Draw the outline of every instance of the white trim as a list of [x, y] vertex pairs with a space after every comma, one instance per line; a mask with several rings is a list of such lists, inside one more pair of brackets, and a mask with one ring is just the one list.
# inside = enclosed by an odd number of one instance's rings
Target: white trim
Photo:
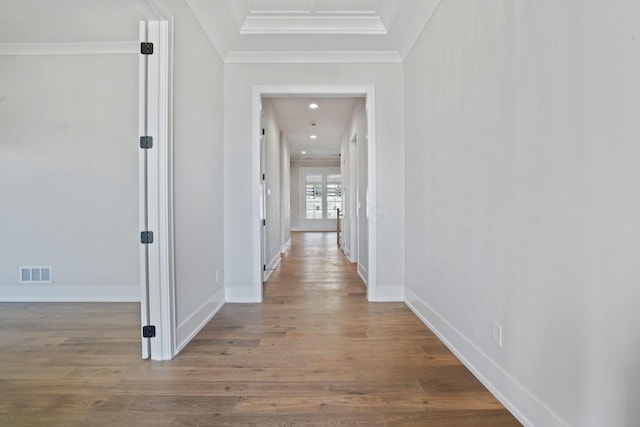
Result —
[[[260, 303], [262, 299], [262, 289], [260, 289], [260, 293], [258, 295], [254, 287], [248, 287], [245, 286], [241, 287], [225, 287], [225, 297], [226, 303]], [[260, 287], [262, 288], [262, 282]]]
[[239, 32], [243, 35], [261, 35], [266, 34], [293, 35], [386, 35], [388, 31], [381, 19], [377, 16], [262, 16], [247, 16], [241, 26]]
[[176, 328], [176, 353], [180, 352], [206, 325], [225, 304], [225, 291], [223, 287], [211, 298], [207, 301], [181, 324]]
[[332, 29], [343, 34], [386, 34], [394, 19], [400, 2], [399, 0], [389, 0], [379, 3], [374, 9], [346, 10], [339, 8], [334, 10], [331, 5], [323, 8], [317, 5], [301, 3], [298, 10], [277, 8], [260, 10], [250, 9], [246, 1], [226, 0], [227, 7], [231, 13], [235, 25], [240, 34], [253, 33], [260, 34], [271, 33], [275, 30], [282, 34], [297, 34], [301, 33], [321, 34], [326, 33]]
[[279, 264], [281, 260], [281, 255], [279, 251], [274, 258], [266, 265], [266, 270], [264, 273], [264, 283], [268, 280]]
[[139, 286], [107, 285], [93, 286], [95, 285], [55, 285], [23, 284], [19, 286], [4, 286], [0, 287], [0, 301], [3, 302], [140, 302], [140, 290]]
[[[141, 72], [140, 115], [140, 135], [144, 134], [144, 121], [146, 112], [147, 125], [146, 134], [153, 138], [153, 149], [140, 150], [140, 228], [143, 232], [145, 227], [144, 204], [144, 175], [145, 155], [147, 167], [147, 202], [148, 209], [147, 230], [154, 232], [154, 243], [147, 245], [141, 245], [141, 254], [142, 324], [156, 325], [156, 337], [147, 343], [142, 339], [143, 358], [150, 356], [153, 360], [170, 360], [176, 353], [175, 295], [172, 176], [173, 172], [172, 151], [172, 76], [172, 24], [168, 21], [144, 21], [140, 23], [140, 40], [154, 43], [154, 55], [140, 55], [141, 70], [147, 60], [148, 93], [146, 95], [146, 110], [144, 99], [144, 73]], [[148, 272], [149, 276], [148, 301], [146, 297], [145, 280], [145, 250], [148, 250]], [[149, 308], [149, 317], [146, 316], [147, 304]]]
[[230, 51], [226, 56], [224, 63], [402, 63], [402, 58], [399, 52], [393, 51], [381, 52], [383, 51], [355, 51], [351, 52], [339, 51], [288, 51], [266, 51], [262, 52], [254, 51]]
[[405, 303], [415, 314], [454, 354], [503, 405], [525, 426], [564, 427], [568, 425], [556, 414], [541, 402], [515, 379], [437, 312], [406, 287], [405, 292]]
[[[368, 280], [368, 273], [367, 269], [363, 267], [359, 262], [357, 265], [357, 272], [360, 277], [367, 287], [367, 291], [369, 291]], [[371, 303], [373, 301], [372, 300], [369, 296], [368, 299]]]
[[139, 53], [140, 46], [139, 42], [133, 41], [127, 41], [125, 42], [107, 42], [85, 43], [23, 43], [9, 44], [0, 43], [0, 56], [50, 55], [79, 55], [102, 54], [135, 54]]
[[381, 286], [379, 285], [377, 289], [376, 298], [375, 302], [404, 302], [404, 286]]
[[[245, 18], [250, 12], [246, 1], [230, 0], [224, 0], [231, 13], [235, 25], [237, 30], [240, 31]], [[187, 0], [192, 2], [195, 1], [204, 1], [202, 0]]]
[[291, 247], [291, 244], [292, 242], [290, 237], [286, 243], [282, 245], [280, 250], [281, 254], [283, 254], [287, 252]]
[[[141, 312], [141, 326], [150, 325], [149, 312], [149, 302], [146, 287], [146, 250], [144, 245], [139, 244], [139, 272]], [[139, 55], [139, 106], [138, 135], [144, 135], [145, 131], [146, 110], [147, 98], [145, 82], [146, 76], [146, 69], [145, 60], [143, 55]], [[146, 221], [145, 212], [145, 163], [143, 150], [139, 150], [138, 155], [139, 207], [138, 211], [139, 221], [139, 229], [142, 230]], [[151, 358], [150, 344], [148, 340], [141, 338], [142, 358], [147, 359]], [[141, 21], [139, 25], [139, 34], [140, 42], [146, 41], [146, 21]]]
[[[324, 221], [322, 222], [331, 221], [334, 223], [330, 226], [329, 225], [325, 226], [319, 226], [315, 228], [311, 226], [301, 226], [291, 227], [290, 231], [295, 232], [336, 232], [335, 219], [327, 219], [319, 220], [317, 221]], [[312, 221], [311, 219], [307, 221]]]
[[[261, 233], [262, 221], [260, 215], [261, 170], [260, 165], [260, 118], [261, 100], [263, 96], [297, 96], [301, 95], [320, 96], [351, 96], [355, 97], [364, 96], [366, 100], [366, 108], [368, 132], [368, 207], [375, 212], [377, 204], [376, 181], [376, 126], [375, 103], [375, 86], [371, 85], [254, 85], [252, 89], [252, 132], [251, 163], [252, 199], [252, 260], [262, 260], [261, 247]], [[369, 301], [376, 301], [376, 261], [377, 245], [376, 234], [377, 226], [374, 216], [368, 215], [368, 235], [369, 271], [367, 277], [367, 297]], [[263, 293], [262, 284], [262, 265], [255, 265], [253, 274], [252, 297], [257, 297], [257, 302], [261, 302]], [[233, 296], [240, 291], [233, 290]]]

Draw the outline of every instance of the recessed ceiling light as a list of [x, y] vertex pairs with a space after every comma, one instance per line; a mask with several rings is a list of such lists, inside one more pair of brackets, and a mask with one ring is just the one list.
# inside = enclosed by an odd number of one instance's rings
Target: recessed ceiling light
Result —
[[303, 155], [307, 153], [306, 151], [303, 151], [301, 152]]
[[315, 109], [319, 108], [319, 105], [315, 103], [311, 103], [309, 106], [310, 109]]
[[316, 135], [312, 135], [311, 134], [310, 139], [315, 139], [313, 140], [317, 139], [317, 136]]

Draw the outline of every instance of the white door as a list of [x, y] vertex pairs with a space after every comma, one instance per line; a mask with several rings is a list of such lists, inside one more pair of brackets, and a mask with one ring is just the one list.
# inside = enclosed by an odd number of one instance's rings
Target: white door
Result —
[[267, 196], [266, 176], [265, 141], [264, 113], [261, 105], [260, 110], [260, 174], [261, 180], [260, 203], [261, 236], [261, 257], [262, 281], [264, 282], [267, 277], [266, 267], [268, 263], [267, 256], [267, 238], [266, 234], [267, 230], [266, 226], [267, 212], [266, 200]]
[[163, 360], [171, 359], [175, 352], [175, 325], [173, 304], [174, 300], [173, 278], [172, 223], [170, 204], [171, 184], [170, 132], [169, 51], [169, 23], [165, 21], [140, 22], [141, 50], [140, 54], [139, 145], [140, 257], [142, 348], [142, 357], [146, 359]]

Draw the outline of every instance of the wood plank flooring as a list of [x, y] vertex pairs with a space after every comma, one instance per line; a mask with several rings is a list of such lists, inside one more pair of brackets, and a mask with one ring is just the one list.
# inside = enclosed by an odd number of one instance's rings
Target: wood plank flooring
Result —
[[265, 286], [263, 304], [239, 305], [228, 303], [177, 358], [168, 362], [140, 361], [138, 304], [0, 303], [0, 426], [243, 426], [250, 427], [377, 426], [492, 427], [521, 426], [403, 303], [367, 303], [364, 287], [353, 266], [338, 251], [333, 233], [294, 233], [292, 247]]

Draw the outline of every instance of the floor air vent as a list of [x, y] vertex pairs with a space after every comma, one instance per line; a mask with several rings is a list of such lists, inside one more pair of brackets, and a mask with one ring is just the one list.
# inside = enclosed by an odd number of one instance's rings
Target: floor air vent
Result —
[[52, 283], [51, 267], [20, 267], [20, 283]]

